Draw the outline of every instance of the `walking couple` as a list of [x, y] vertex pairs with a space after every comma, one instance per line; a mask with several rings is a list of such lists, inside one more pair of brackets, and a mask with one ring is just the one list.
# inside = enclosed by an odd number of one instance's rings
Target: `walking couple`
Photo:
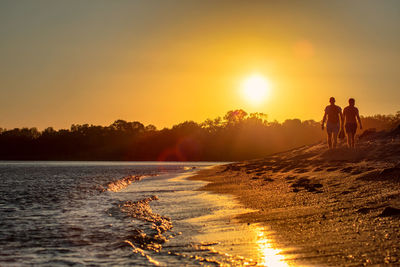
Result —
[[352, 98], [349, 99], [349, 106], [344, 108], [343, 113], [340, 107], [335, 104], [335, 98], [331, 97], [329, 101], [331, 103], [325, 109], [324, 116], [322, 122], [322, 130], [324, 130], [324, 126], [326, 121], [326, 128], [327, 132], [328, 142], [329, 149], [336, 148], [339, 131], [343, 131], [343, 125], [347, 136], [347, 143], [349, 148], [354, 148], [354, 143], [355, 135], [357, 128], [357, 120], [359, 124], [361, 130], [362, 126], [358, 110], [355, 106], [355, 100]]

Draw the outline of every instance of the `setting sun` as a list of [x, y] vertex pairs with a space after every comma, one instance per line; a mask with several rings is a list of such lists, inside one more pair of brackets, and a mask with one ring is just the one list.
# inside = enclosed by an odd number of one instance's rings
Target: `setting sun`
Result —
[[385, 265], [400, 266], [400, 67], [400, 0], [352, 0], [323, 1], [307, 0], [276, 1], [150, 0], [104, 0], [90, 1], [68, 0], [0, 0], [0, 266], [43, 266], [84, 262], [101, 267], [117, 265], [152, 266], [234, 265], [239, 266], [336, 266]]
[[254, 105], [257, 105], [265, 101], [269, 94], [270, 90], [270, 84], [266, 78], [261, 75], [256, 74], [258, 75], [253, 75], [247, 78], [243, 81], [241, 90], [244, 97], [248, 102]]

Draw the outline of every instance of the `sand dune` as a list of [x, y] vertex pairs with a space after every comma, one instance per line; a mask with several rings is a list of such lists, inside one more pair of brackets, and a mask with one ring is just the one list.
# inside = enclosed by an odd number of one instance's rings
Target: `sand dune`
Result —
[[380, 133], [368, 132], [362, 135], [356, 150], [350, 150], [342, 143], [336, 150], [328, 151], [325, 143], [302, 147], [260, 159], [218, 166], [210, 170], [204, 170], [192, 178], [210, 181], [203, 189], [219, 193], [234, 194], [246, 207], [258, 210], [257, 212], [241, 215], [240, 219], [249, 223], [263, 223], [276, 233], [275, 239], [283, 246], [295, 248], [288, 252], [289, 263], [302, 264], [331, 265], [400, 264], [400, 133], [399, 128], [389, 133]]

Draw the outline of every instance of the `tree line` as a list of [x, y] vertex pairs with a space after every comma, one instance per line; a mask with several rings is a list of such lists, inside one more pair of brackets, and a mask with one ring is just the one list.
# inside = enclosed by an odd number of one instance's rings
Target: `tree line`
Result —
[[[109, 126], [87, 125], [73, 125], [68, 129], [55, 130], [51, 127], [39, 131], [35, 128], [17, 128], [9, 130], [0, 128], [0, 160], [118, 160], [141, 161], [234, 161], [261, 157], [303, 145], [315, 143], [325, 138], [325, 133], [321, 129], [321, 123], [311, 120], [288, 119], [281, 123], [275, 121], [269, 122], [265, 113], [248, 113], [242, 110], [228, 111], [225, 116], [207, 120], [201, 123], [187, 121], [158, 131], [154, 125], [145, 125], [136, 121], [130, 122], [123, 120], [117, 120]], [[390, 129], [400, 124], [400, 111], [394, 115], [379, 115], [362, 117], [364, 129], [373, 128], [380, 130]]]

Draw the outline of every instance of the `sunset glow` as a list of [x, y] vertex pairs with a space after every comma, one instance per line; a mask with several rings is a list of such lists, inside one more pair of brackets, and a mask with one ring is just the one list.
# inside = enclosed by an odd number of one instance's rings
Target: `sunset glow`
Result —
[[198, 122], [224, 115], [227, 111], [241, 108], [249, 112], [260, 112], [268, 114], [268, 119], [282, 121], [291, 118], [320, 120], [329, 96], [335, 96], [339, 106], [344, 106], [351, 95], [363, 108], [363, 115], [394, 114], [399, 108], [398, 101], [400, 97], [399, 52], [400, 36], [398, 32], [399, 19], [397, 2], [378, 4], [373, 1], [362, 1], [358, 4], [346, 1], [342, 4], [327, 2], [299, 2], [294, 9], [284, 0], [272, 4], [267, 1], [159, 1], [98, 1], [94, 4], [78, 1], [40, 1], [23, 1], [24, 5], [9, 0], [0, 4], [0, 30], [3, 34], [0, 52], [1, 59], [0, 127], [10, 129], [14, 127], [68, 128], [73, 124], [85, 124], [108, 125], [117, 119], [153, 124], [158, 128], [169, 127], [187, 120]]
[[252, 75], [243, 81], [242, 88], [242, 93], [244, 97], [249, 103], [254, 105], [258, 105], [264, 102], [268, 96], [270, 91], [270, 83], [263, 76], [259, 75]]
[[333, 1], [299, 0], [274, 1], [212, 0], [35, 0], [0, 0], [0, 189], [0, 266], [39, 266], [86, 263], [101, 267], [113, 265], [155, 266], [186, 266], [199, 265], [288, 267], [310, 265], [321, 266], [400, 265], [399, 221], [394, 217], [400, 214], [399, 174], [400, 160], [400, 0], [337, 0]]

